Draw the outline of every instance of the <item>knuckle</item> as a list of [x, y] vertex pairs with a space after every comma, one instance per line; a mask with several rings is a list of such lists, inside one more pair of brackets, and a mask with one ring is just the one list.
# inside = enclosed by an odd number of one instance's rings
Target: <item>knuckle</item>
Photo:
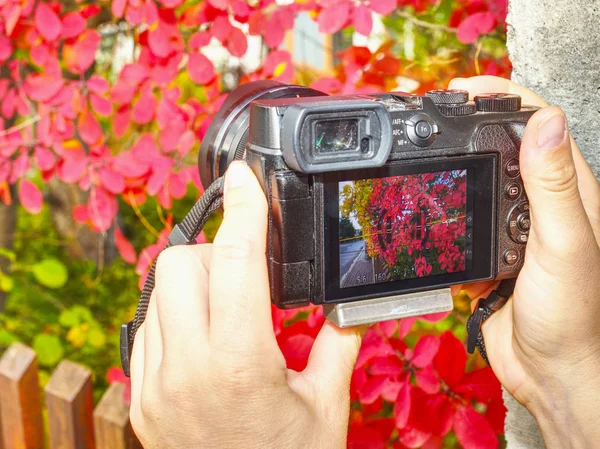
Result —
[[562, 158], [552, 162], [542, 174], [540, 177], [540, 181], [543, 188], [552, 193], [575, 192], [577, 191], [577, 174], [574, 164], [570, 161], [565, 160]]
[[140, 410], [143, 420], [154, 421], [154, 418], [157, 414], [158, 410], [160, 410], [160, 405], [157, 396], [154, 394], [142, 394], [140, 401]]

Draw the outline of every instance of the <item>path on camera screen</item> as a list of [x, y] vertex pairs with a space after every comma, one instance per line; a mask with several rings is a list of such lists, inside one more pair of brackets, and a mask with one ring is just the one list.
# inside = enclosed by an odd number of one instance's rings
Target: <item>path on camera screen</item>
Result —
[[340, 226], [344, 226], [344, 235], [340, 234], [340, 288], [427, 276], [464, 270], [466, 196], [466, 170], [450, 171], [346, 182], [340, 185]]

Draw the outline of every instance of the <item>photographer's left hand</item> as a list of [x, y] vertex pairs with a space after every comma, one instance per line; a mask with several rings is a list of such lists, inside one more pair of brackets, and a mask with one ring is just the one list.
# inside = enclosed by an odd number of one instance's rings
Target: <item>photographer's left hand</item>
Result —
[[349, 413], [349, 383], [361, 340], [360, 329], [339, 329], [328, 323], [324, 325], [313, 347], [307, 368], [299, 373], [288, 369], [273, 332], [266, 257], [267, 207], [265, 196], [251, 170], [243, 163], [233, 163], [226, 175], [223, 222], [213, 244], [172, 247], [158, 256], [156, 286], [152, 295], [146, 320], [137, 333], [131, 361], [132, 387], [131, 419], [134, 430], [145, 448], [175, 449], [224, 448], [328, 449], [345, 448]]

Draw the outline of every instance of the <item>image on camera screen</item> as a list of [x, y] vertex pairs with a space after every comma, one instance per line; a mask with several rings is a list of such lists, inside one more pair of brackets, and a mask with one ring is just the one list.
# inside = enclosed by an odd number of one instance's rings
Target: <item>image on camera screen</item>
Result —
[[473, 244], [466, 236], [472, 234], [472, 219], [467, 226], [467, 169], [453, 170], [339, 182], [339, 230], [340, 262], [340, 288], [417, 278], [468, 270], [466, 254]]

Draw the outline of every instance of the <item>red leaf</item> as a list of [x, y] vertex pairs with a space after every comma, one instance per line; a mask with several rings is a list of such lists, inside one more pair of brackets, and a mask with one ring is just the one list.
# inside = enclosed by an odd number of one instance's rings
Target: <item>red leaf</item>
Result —
[[9, 36], [11, 35], [18, 21], [21, 14], [22, 9], [20, 5], [16, 3], [10, 4], [2, 3], [7, 6], [4, 6], [4, 12], [6, 35]]
[[13, 51], [13, 48], [11, 42], [7, 37], [2, 34], [0, 34], [0, 62], [2, 62], [8, 59], [11, 55]]
[[419, 319], [425, 320], [431, 322], [437, 322], [442, 320], [446, 318], [451, 312], [449, 311], [447, 312], [442, 312], [429, 314], [419, 317]]
[[385, 16], [390, 14], [396, 8], [397, 4], [397, 0], [371, 0], [370, 4], [370, 8], [375, 12]]
[[247, 40], [246, 36], [243, 31], [236, 27], [233, 27], [229, 36], [226, 46], [229, 52], [233, 56], [238, 57], [242, 57], [246, 53], [248, 46]]
[[450, 332], [447, 331], [440, 336], [440, 346], [434, 360], [434, 365], [438, 374], [451, 388], [460, 382], [463, 376], [466, 364], [466, 352], [463, 343], [459, 340]]
[[112, 112], [112, 104], [106, 99], [95, 94], [90, 94], [90, 103], [93, 110], [101, 116], [105, 117], [109, 116]]
[[448, 397], [444, 395], [436, 395], [428, 398], [425, 404], [425, 408], [429, 413], [428, 420], [426, 424], [426, 429], [436, 436], [444, 436], [451, 430], [454, 417], [454, 406]]
[[393, 376], [398, 376], [404, 372], [403, 365], [399, 358], [394, 355], [384, 357], [377, 357], [373, 358], [369, 366], [369, 373], [373, 375], [382, 375], [390, 377]]
[[348, 22], [350, 11], [350, 5], [345, 2], [339, 2], [324, 8], [320, 13], [318, 19], [319, 30], [321, 33], [330, 34], [334, 33], [342, 29]]
[[69, 70], [75, 73], [83, 73], [92, 65], [95, 60], [95, 55], [101, 40], [100, 34], [95, 29], [87, 29], [84, 33], [79, 36], [73, 45], [65, 45], [63, 52], [65, 63]]
[[365, 36], [367, 36], [371, 33], [373, 25], [373, 20], [371, 11], [367, 7], [363, 2], [354, 8], [353, 15], [353, 23], [355, 28], [357, 32]]
[[455, 393], [457, 393], [469, 400], [473, 398], [480, 402], [487, 402], [496, 399], [502, 399], [502, 394], [500, 384], [495, 375], [490, 367], [484, 367], [484, 368], [465, 374], [460, 383], [453, 389]]
[[122, 369], [117, 367], [112, 367], [108, 370], [106, 378], [108, 383], [110, 384], [115, 383], [122, 383], [124, 384], [129, 382], [129, 378], [125, 375]]
[[313, 82], [310, 86], [311, 88], [322, 92], [328, 94], [335, 94], [340, 92], [343, 86], [341, 82], [337, 78], [331, 77], [322, 77]]
[[37, 186], [26, 179], [22, 179], [19, 185], [18, 193], [20, 201], [23, 206], [29, 213], [33, 214], [37, 214], [42, 210], [43, 199], [42, 195]]
[[434, 372], [431, 366], [420, 370], [418, 370], [415, 374], [417, 385], [424, 391], [429, 394], [434, 394], [439, 392], [440, 388], [440, 384], [439, 380], [437, 376]]
[[474, 410], [471, 406], [459, 405], [456, 411], [454, 419], [454, 430], [460, 444], [466, 449], [496, 449], [498, 446], [498, 440], [493, 429], [485, 418]]
[[430, 433], [423, 431], [417, 429], [412, 427], [408, 427], [399, 431], [399, 439], [401, 443], [405, 446], [409, 448], [419, 448], [430, 439], [431, 435]]
[[99, 171], [99, 175], [100, 181], [103, 187], [110, 192], [114, 194], [118, 194], [122, 192], [125, 188], [125, 180], [123, 176], [119, 173], [103, 166]]
[[366, 404], [370, 404], [374, 402], [377, 398], [381, 396], [383, 388], [387, 381], [387, 376], [375, 376], [368, 379], [367, 381], [358, 392], [360, 402]]
[[57, 94], [62, 87], [64, 82], [63, 79], [55, 78], [45, 75], [35, 75], [33, 74], [26, 77], [23, 88], [28, 97], [35, 101], [42, 102], [47, 102]]
[[489, 12], [479, 12], [469, 16], [458, 26], [457, 33], [457, 37], [459, 41], [466, 44], [470, 44], [476, 41], [480, 35], [489, 33], [495, 28], [496, 20], [493, 13], [488, 11]]
[[400, 338], [404, 338], [411, 330], [413, 326], [416, 321], [416, 317], [410, 317], [406, 318], [403, 318], [400, 320], [399, 335]]
[[149, 72], [147, 67], [139, 63], [131, 63], [124, 66], [122, 70], [119, 78], [123, 81], [137, 86], [137, 85], [146, 80], [149, 76]]
[[495, 399], [487, 404], [487, 409], [485, 413], [486, 418], [492, 427], [496, 434], [500, 434], [504, 433], [504, 426], [507, 410], [501, 397], [500, 399]]
[[432, 335], [427, 335], [419, 339], [416, 345], [414, 350], [414, 354], [412, 359], [412, 363], [416, 366], [422, 368], [430, 364], [435, 356], [438, 350], [440, 345], [440, 341], [436, 336]]
[[86, 109], [80, 114], [78, 121], [78, 130], [81, 137], [84, 142], [90, 145], [97, 143], [102, 137], [102, 130], [97, 120], [94, 116], [90, 111]]
[[213, 64], [206, 56], [201, 53], [189, 53], [188, 69], [190, 77], [195, 83], [203, 85], [211, 82], [215, 77], [215, 73]]
[[143, 176], [148, 172], [150, 167], [145, 163], [135, 158], [131, 151], [126, 151], [118, 154], [113, 161], [113, 168], [116, 170], [127, 178], [137, 178]]
[[111, 10], [113, 15], [117, 18], [119, 18], [123, 17], [127, 3], [127, 0], [112, 0], [111, 3]]
[[194, 132], [190, 130], [186, 130], [181, 136], [178, 143], [179, 151], [181, 155], [185, 155], [191, 150], [194, 145], [196, 140]]
[[110, 86], [109, 82], [105, 79], [93, 74], [87, 82], [87, 86], [90, 91], [98, 95], [102, 95], [107, 93]]
[[134, 106], [132, 113], [134, 121], [140, 124], [146, 124], [150, 122], [154, 117], [156, 106], [156, 100], [152, 92], [148, 89], [143, 92], [139, 99]]
[[58, 172], [59, 178], [65, 182], [70, 183], [76, 182], [80, 180], [83, 176], [87, 166], [87, 159], [84, 157], [65, 157], [59, 164]]
[[39, 1], [35, 14], [34, 20], [36, 27], [42, 36], [48, 41], [53, 41], [60, 36], [62, 29], [62, 25], [58, 16], [48, 4]]
[[91, 190], [88, 202], [88, 215], [96, 230], [101, 231], [105, 231], [110, 228], [118, 210], [118, 204], [116, 198], [111, 194], [101, 188], [95, 188]]
[[127, 105], [119, 107], [116, 113], [113, 120], [113, 128], [116, 136], [119, 137], [123, 136], [127, 130], [129, 126], [131, 118], [131, 108]]
[[55, 166], [56, 162], [56, 158], [53, 153], [49, 150], [41, 146], [36, 146], [34, 153], [34, 158], [37, 165], [42, 171], [46, 171], [51, 170]]
[[394, 407], [394, 413], [396, 425], [397, 429], [402, 429], [406, 427], [410, 413], [411, 405], [411, 391], [412, 387], [408, 381], [401, 386]]
[[295, 324], [286, 329], [290, 331], [278, 336], [278, 342], [281, 350], [286, 360], [288, 368], [299, 372], [303, 370], [306, 366], [311, 349], [314, 342], [314, 338], [301, 332], [294, 335], [291, 330], [298, 325]]
[[120, 230], [119, 226], [115, 226], [114, 233], [115, 245], [118, 251], [121, 256], [127, 263], [131, 264], [135, 264], [137, 259], [137, 255], [135, 250], [131, 243], [127, 240]]
[[85, 205], [78, 205], [73, 208], [73, 216], [75, 221], [82, 224], [87, 222], [88, 220], [87, 206]]
[[382, 337], [376, 333], [373, 327], [367, 333], [363, 339], [360, 352], [359, 353], [356, 364], [356, 368], [361, 367], [367, 363], [373, 358], [378, 356], [383, 357], [387, 355], [395, 355], [395, 351], [388, 343], [384, 341]]
[[62, 38], [71, 38], [76, 37], [82, 33], [83, 33], [87, 25], [85, 20], [80, 13], [76, 12], [72, 12], [65, 15], [62, 20]]

